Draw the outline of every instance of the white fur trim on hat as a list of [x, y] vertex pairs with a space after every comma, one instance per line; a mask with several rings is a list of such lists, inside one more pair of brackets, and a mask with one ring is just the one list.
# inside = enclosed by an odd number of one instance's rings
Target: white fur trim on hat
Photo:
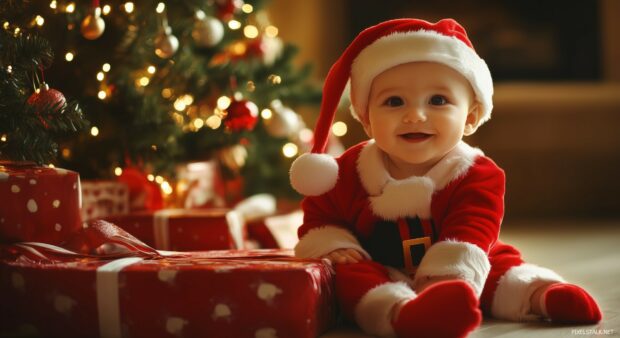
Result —
[[336, 184], [338, 177], [338, 165], [336, 161], [330, 154], [306, 153], [299, 157], [292, 163], [290, 171], [290, 181], [293, 188], [302, 195], [309, 196], [319, 196], [331, 190]]
[[443, 276], [452, 276], [467, 281], [474, 289], [477, 295], [480, 296], [490, 270], [490, 263], [487, 254], [477, 246], [473, 244], [465, 242], [449, 241], [441, 241], [431, 246], [424, 256], [416, 272], [414, 283], [416, 287], [422, 284], [429, 278]]
[[475, 93], [477, 100], [482, 104], [482, 113], [479, 125], [489, 119], [493, 106], [492, 100], [493, 90], [493, 84], [490, 71], [484, 60], [479, 57], [475, 50], [457, 38], [444, 35], [435, 31], [419, 30], [414, 31], [394, 33], [378, 39], [361, 51], [352, 64], [351, 75], [351, 89], [352, 112], [357, 119], [366, 114], [368, 99], [372, 82], [375, 77], [384, 71], [395, 66], [411, 62], [437, 62], [452, 68], [464, 76], [470, 83]]
[[524, 264], [510, 268], [499, 280], [493, 299], [491, 309], [491, 313], [495, 318], [516, 321], [530, 321], [539, 320], [540, 316], [536, 315], [531, 312], [530, 298], [537, 289], [543, 285], [555, 282], [566, 282], [563, 278], [553, 271], [549, 269], [537, 266], [532, 264], [524, 263]]
[[332, 225], [327, 225], [321, 227], [315, 228], [308, 231], [300, 240], [295, 247], [295, 256], [303, 258], [319, 258], [337, 249], [354, 249], [366, 256], [367, 259], [371, 256], [363, 249], [358, 241], [350, 231], [341, 227]]
[[368, 291], [360, 300], [356, 306], [355, 311], [355, 318], [357, 323], [363, 330], [366, 333], [379, 336], [393, 336], [395, 333], [392, 324], [393, 311], [395, 310], [395, 305], [402, 301], [410, 300], [416, 297], [415, 293], [407, 284], [400, 282], [395, 283], [384, 283]]

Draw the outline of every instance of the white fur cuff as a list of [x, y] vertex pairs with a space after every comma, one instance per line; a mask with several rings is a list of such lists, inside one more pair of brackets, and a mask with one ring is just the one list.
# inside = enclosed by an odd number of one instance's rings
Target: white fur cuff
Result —
[[490, 269], [490, 265], [487, 254], [477, 246], [471, 243], [451, 241], [443, 241], [432, 245], [423, 258], [414, 278], [414, 285], [417, 286], [424, 283], [426, 279], [431, 277], [446, 276], [453, 276], [467, 281], [474, 289], [477, 295], [480, 296]]
[[357, 250], [368, 258], [370, 258], [370, 256], [361, 246], [353, 234], [349, 231], [341, 227], [328, 225], [322, 227], [316, 228], [309, 231], [301, 238], [295, 249], [295, 256], [303, 258], [319, 258], [337, 249], [342, 249], [349, 248]]
[[379, 336], [394, 336], [394, 331], [392, 325], [392, 319], [394, 307], [399, 302], [417, 297], [415, 293], [406, 283], [399, 282], [397, 283], [388, 283], [382, 284], [368, 291], [360, 300], [355, 309], [355, 318], [358, 325], [367, 333]]
[[512, 267], [499, 279], [492, 303], [491, 310], [492, 315], [496, 318], [517, 321], [525, 321], [538, 320], [540, 316], [534, 315], [531, 311], [530, 299], [533, 293], [542, 285], [552, 282], [564, 282], [564, 279], [552, 270], [534, 265], [525, 263], [519, 266]]

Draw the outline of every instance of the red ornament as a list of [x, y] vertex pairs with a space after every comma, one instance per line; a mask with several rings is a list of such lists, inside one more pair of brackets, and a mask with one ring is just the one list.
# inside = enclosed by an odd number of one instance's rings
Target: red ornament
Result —
[[37, 114], [43, 125], [47, 128], [48, 126], [44, 119], [42, 118], [41, 113], [46, 109], [63, 107], [66, 103], [66, 99], [62, 93], [54, 89], [50, 89], [48, 85], [44, 81], [37, 90], [28, 98], [26, 103], [30, 106], [34, 107]]
[[252, 130], [255, 126], [258, 120], [258, 107], [253, 102], [246, 100], [239, 101], [233, 101], [227, 109], [227, 116], [224, 121], [226, 127], [234, 131], [247, 130]]
[[219, 17], [223, 19], [231, 19], [234, 15], [234, 13], [238, 11], [244, 4], [243, 0], [216, 0], [217, 12]]

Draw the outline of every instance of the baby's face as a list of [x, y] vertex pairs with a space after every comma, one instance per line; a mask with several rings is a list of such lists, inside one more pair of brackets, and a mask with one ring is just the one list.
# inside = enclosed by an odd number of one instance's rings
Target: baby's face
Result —
[[453, 69], [438, 63], [428, 62], [414, 62], [396, 66], [383, 72], [373, 80], [369, 96], [368, 113], [362, 120], [365, 129], [369, 136], [375, 139], [377, 146], [385, 152], [396, 165], [425, 167], [432, 166], [455, 147], [465, 133], [473, 133], [478, 120], [478, 111], [473, 91], [469, 83], [463, 76]]

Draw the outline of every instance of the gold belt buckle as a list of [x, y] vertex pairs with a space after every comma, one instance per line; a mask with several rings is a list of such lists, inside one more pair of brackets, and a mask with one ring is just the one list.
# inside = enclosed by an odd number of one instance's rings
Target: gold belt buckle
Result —
[[418, 266], [413, 264], [410, 249], [411, 246], [422, 244], [424, 245], [424, 249], [425, 253], [431, 246], [431, 241], [430, 237], [427, 236], [423, 237], [415, 238], [407, 240], [402, 242], [403, 247], [404, 263], [404, 267], [406, 272], [413, 275], [416, 271]]

